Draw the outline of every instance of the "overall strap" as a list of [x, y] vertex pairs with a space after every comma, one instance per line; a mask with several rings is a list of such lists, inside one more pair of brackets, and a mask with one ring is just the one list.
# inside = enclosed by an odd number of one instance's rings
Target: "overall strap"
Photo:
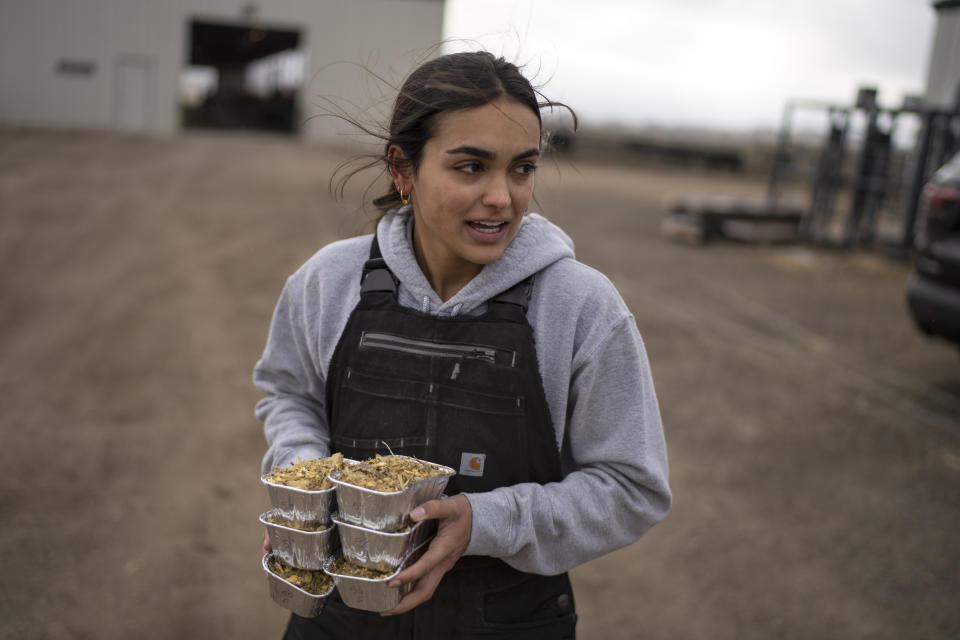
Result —
[[532, 275], [505, 291], [490, 299], [489, 304], [500, 303], [514, 305], [519, 307], [524, 315], [527, 310], [532, 291], [534, 275]]
[[396, 299], [399, 281], [386, 264], [379, 247], [377, 236], [375, 234], [371, 243], [369, 258], [364, 264], [361, 279], [361, 297], [368, 293], [379, 292], [388, 292]]
[[[399, 280], [387, 266], [380, 250], [378, 239], [375, 234], [372, 240], [368, 259], [364, 264], [361, 277], [361, 297], [370, 293], [388, 293], [396, 299], [399, 286]], [[490, 299], [489, 304], [495, 304], [512, 305], [519, 308], [522, 316], [526, 313], [531, 295], [534, 275], [532, 275], [507, 290]]]

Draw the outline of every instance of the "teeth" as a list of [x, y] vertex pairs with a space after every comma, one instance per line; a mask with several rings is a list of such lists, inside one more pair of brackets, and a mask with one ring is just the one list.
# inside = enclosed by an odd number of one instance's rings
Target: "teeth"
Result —
[[474, 221], [470, 223], [477, 231], [484, 233], [495, 233], [499, 231], [505, 223], [501, 222]]

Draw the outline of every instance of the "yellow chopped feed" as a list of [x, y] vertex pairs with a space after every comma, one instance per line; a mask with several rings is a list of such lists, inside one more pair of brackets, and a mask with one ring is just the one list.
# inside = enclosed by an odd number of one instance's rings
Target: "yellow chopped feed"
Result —
[[329, 457], [304, 461], [298, 457], [297, 461], [286, 467], [276, 467], [272, 472], [265, 476], [266, 481], [276, 484], [307, 490], [324, 490], [329, 489], [333, 486], [327, 476], [333, 471], [344, 468], [346, 464], [341, 453], [337, 453]]
[[271, 572], [309, 593], [319, 595], [326, 593], [331, 588], [332, 580], [323, 570], [311, 570], [296, 568], [288, 565], [274, 555], [268, 561], [268, 567]]
[[392, 455], [388, 456], [378, 456], [365, 460], [359, 463], [347, 466], [340, 472], [339, 479], [345, 483], [384, 492], [401, 491], [414, 482], [443, 475], [445, 471], [436, 465], [413, 458]]
[[290, 520], [278, 514], [269, 514], [264, 519], [268, 522], [304, 531], [318, 532], [327, 530], [330, 526], [311, 521], [305, 521], [298, 519]]
[[381, 579], [393, 574], [395, 572], [375, 570], [351, 563], [341, 556], [333, 560], [330, 566], [330, 571], [338, 574], [373, 579]]

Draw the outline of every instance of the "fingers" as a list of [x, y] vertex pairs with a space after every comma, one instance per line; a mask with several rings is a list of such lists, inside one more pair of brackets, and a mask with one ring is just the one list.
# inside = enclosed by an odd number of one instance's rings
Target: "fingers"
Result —
[[410, 517], [415, 523], [426, 519], [441, 519], [453, 517], [463, 517], [464, 513], [464, 509], [472, 515], [472, 511], [468, 501], [465, 496], [460, 495], [445, 499], [439, 499], [431, 500], [420, 505], [410, 512]]
[[435, 519], [439, 520], [437, 533], [424, 556], [390, 582], [390, 586], [397, 586], [420, 579], [436, 567], [441, 567], [443, 572], [448, 571], [464, 552], [468, 546], [472, 529], [472, 510], [466, 496], [459, 495], [445, 500], [432, 500], [418, 507], [410, 513], [413, 520]]
[[[448, 546], [438, 535], [433, 539], [424, 555], [415, 563], [401, 572], [389, 582], [388, 586], [395, 587], [419, 580], [438, 567], [443, 567], [441, 574], [452, 567], [459, 555], [454, 556], [455, 550]], [[446, 560], [450, 566], [444, 566]]]
[[269, 553], [272, 549], [272, 544], [271, 544], [268, 532], [265, 529], [264, 533], [263, 544], [263, 553], [265, 554]]
[[401, 572], [387, 584], [392, 587], [398, 587], [404, 584], [413, 583], [413, 589], [404, 597], [396, 608], [381, 615], [393, 615], [406, 612], [432, 597], [444, 574], [451, 569], [467, 548], [472, 530], [472, 510], [466, 496], [459, 495], [445, 500], [432, 500], [418, 507], [411, 512], [411, 519], [418, 521], [429, 519], [438, 519], [438, 531], [424, 555], [415, 563]]
[[434, 570], [415, 583], [411, 591], [407, 593], [394, 609], [381, 613], [382, 616], [396, 615], [404, 613], [429, 600], [432, 596], [446, 571], [444, 570]]

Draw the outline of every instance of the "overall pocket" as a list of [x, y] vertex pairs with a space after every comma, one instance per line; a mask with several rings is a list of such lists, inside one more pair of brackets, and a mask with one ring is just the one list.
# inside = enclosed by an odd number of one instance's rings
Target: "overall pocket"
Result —
[[489, 589], [479, 595], [479, 604], [482, 609], [482, 629], [468, 630], [464, 637], [483, 637], [522, 638], [526, 640], [562, 640], [575, 638], [576, 616], [572, 590], [567, 574], [544, 576], [529, 574], [520, 574], [517, 578], [504, 585]]
[[332, 435], [334, 446], [346, 456], [358, 459], [370, 458], [377, 453], [385, 454], [391, 451], [396, 454], [423, 457], [429, 443], [425, 430], [430, 385], [422, 382], [366, 373], [347, 367], [341, 381], [338, 400], [333, 413]]
[[408, 337], [382, 332], [362, 332], [359, 344], [360, 349], [379, 349], [416, 356], [458, 359], [474, 359], [494, 364], [512, 367], [516, 365], [516, 351], [487, 345], [438, 341]]
[[526, 481], [529, 475], [524, 422], [526, 418], [523, 398], [515, 395], [500, 395], [444, 385], [439, 385], [436, 409], [438, 461], [459, 471], [450, 481], [451, 491], [481, 492]]

